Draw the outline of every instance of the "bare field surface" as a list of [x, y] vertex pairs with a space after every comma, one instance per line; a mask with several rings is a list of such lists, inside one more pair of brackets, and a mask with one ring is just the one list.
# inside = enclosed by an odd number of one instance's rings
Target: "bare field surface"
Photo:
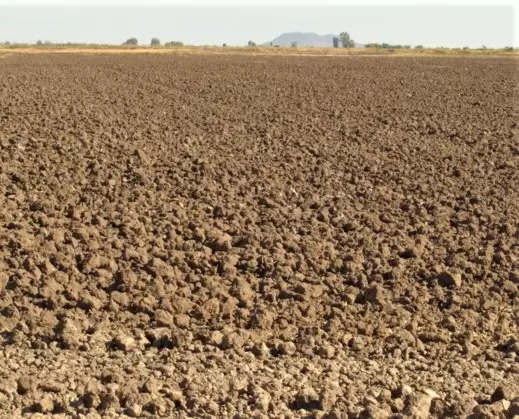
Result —
[[142, 55], [14, 54], [0, 64], [0, 417], [16, 417], [38, 413], [69, 417], [402, 418], [454, 417], [503, 418], [519, 415], [519, 116], [516, 98], [519, 85], [516, 61], [500, 59], [352, 57], [348, 59], [294, 57]]

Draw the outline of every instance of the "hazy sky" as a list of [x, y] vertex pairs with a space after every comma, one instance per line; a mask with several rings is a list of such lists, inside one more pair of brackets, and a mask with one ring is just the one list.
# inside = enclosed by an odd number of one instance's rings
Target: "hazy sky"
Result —
[[148, 44], [152, 37], [157, 37], [163, 41], [176, 40], [191, 44], [214, 44], [245, 45], [249, 39], [261, 43], [269, 41], [281, 33], [296, 31], [324, 34], [348, 31], [358, 43], [383, 42], [430, 46], [469, 47], [519, 45], [517, 38], [517, 8], [512, 5], [418, 5], [409, 4], [396, 6], [378, 5], [357, 6], [342, 4], [313, 5], [307, 4], [264, 5], [230, 4], [225, 6], [213, 4], [198, 4], [187, 6], [168, 4], [149, 6], [127, 3], [107, 6], [80, 1], [62, 2], [66, 4], [47, 6], [42, 4], [22, 5], [4, 0], [0, 0], [0, 41], [23, 42], [33, 42], [40, 40], [63, 42], [121, 43], [129, 37], [136, 37], [142, 43]]

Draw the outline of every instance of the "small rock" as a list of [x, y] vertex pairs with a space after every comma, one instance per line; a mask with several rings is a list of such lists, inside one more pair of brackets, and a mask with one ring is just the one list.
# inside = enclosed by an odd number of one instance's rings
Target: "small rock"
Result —
[[270, 354], [270, 352], [268, 346], [263, 342], [260, 343], [255, 345], [254, 345], [252, 349], [252, 352], [256, 357], [261, 358], [267, 358]]
[[345, 294], [345, 299], [348, 304], [353, 304], [358, 300], [360, 292], [354, 293], [350, 292], [350, 293]]
[[173, 326], [174, 320], [172, 315], [168, 312], [162, 309], [159, 309], [155, 311], [155, 320], [157, 324], [157, 326], [162, 327], [169, 327]]
[[98, 310], [102, 307], [102, 303], [100, 299], [94, 296], [87, 294], [78, 301], [78, 306], [83, 309], [86, 310]]
[[152, 379], [148, 379], [142, 386], [141, 391], [144, 393], [148, 393], [153, 395], [157, 395], [159, 391], [158, 385], [157, 384], [155, 380]]
[[257, 324], [259, 328], [264, 329], [269, 329], [271, 328], [273, 324], [275, 319], [275, 315], [271, 312], [267, 310], [263, 310], [257, 317]]
[[440, 398], [440, 397], [434, 390], [430, 389], [425, 389], [423, 392], [432, 399]]
[[240, 306], [245, 307], [250, 307], [254, 304], [255, 293], [252, 288], [250, 284], [246, 281], [242, 279], [238, 279], [236, 282], [234, 292], [235, 297], [239, 300]]
[[17, 392], [22, 395], [27, 393], [31, 391], [35, 388], [35, 381], [33, 377], [29, 376], [23, 376], [18, 379], [17, 386]]
[[127, 294], [123, 292], [115, 291], [110, 294], [111, 300], [118, 304], [120, 306], [125, 307], [129, 305], [130, 301], [130, 300]]
[[391, 402], [392, 398], [392, 392], [388, 389], [382, 389], [376, 399], [382, 402]]
[[200, 313], [204, 319], [208, 320], [211, 319], [217, 318], [219, 314], [221, 309], [220, 306], [220, 301], [216, 298], [212, 298], [208, 300], [200, 307]]
[[498, 386], [494, 392], [491, 396], [491, 403], [494, 403], [501, 400], [512, 400], [515, 396], [510, 388], [508, 387]]
[[397, 399], [393, 399], [391, 403], [392, 409], [392, 410], [396, 412], [400, 412], [404, 410], [405, 406], [405, 403], [403, 399], [401, 398], [395, 398]]
[[54, 403], [50, 395], [46, 394], [47, 395], [44, 395], [42, 399], [35, 404], [35, 410], [38, 412], [45, 413], [49, 413], [53, 411], [54, 409]]
[[422, 392], [412, 393], [407, 398], [407, 405], [404, 413], [416, 419], [428, 419], [431, 407], [431, 403], [434, 398], [439, 398], [439, 395], [432, 390], [427, 389]]
[[288, 341], [290, 342], [282, 342], [278, 344], [277, 348], [278, 352], [282, 355], [291, 355], [295, 353], [296, 353], [297, 349], [296, 345], [292, 342]]
[[142, 406], [136, 403], [134, 403], [126, 408], [125, 412], [127, 416], [137, 418], [141, 416], [142, 410]]
[[334, 357], [335, 355], [335, 348], [331, 345], [324, 345], [320, 347], [317, 354], [323, 358], [330, 359]]
[[229, 349], [234, 348], [232, 349], [238, 350], [242, 348], [244, 343], [244, 339], [243, 338], [239, 333], [235, 332], [231, 332], [224, 335], [221, 347], [224, 349]]
[[184, 314], [178, 314], [180, 315], [176, 315], [174, 319], [175, 325], [180, 328], [188, 328], [190, 324], [190, 318], [188, 315]]
[[51, 275], [54, 271], [55, 273], [56, 269], [54, 265], [48, 260], [45, 260], [41, 267], [42, 271], [48, 275]]
[[376, 284], [376, 285], [370, 287], [365, 290], [363, 295], [366, 302], [374, 304], [383, 304], [385, 300], [386, 291], [385, 290], [381, 285]]
[[217, 230], [209, 232], [208, 237], [207, 236], [208, 241], [207, 245], [214, 251], [229, 251], [232, 247], [232, 237], [227, 234]]
[[353, 350], [357, 351], [361, 351], [366, 347], [366, 343], [362, 337], [360, 336], [355, 336], [350, 340], [349, 345]]
[[137, 347], [136, 341], [133, 337], [126, 335], [120, 335], [114, 339], [114, 342], [117, 347], [121, 350], [127, 352]]
[[220, 346], [222, 343], [224, 335], [219, 331], [215, 330], [217, 331], [213, 331], [209, 337], [208, 342], [209, 343], [212, 345], [216, 346]]

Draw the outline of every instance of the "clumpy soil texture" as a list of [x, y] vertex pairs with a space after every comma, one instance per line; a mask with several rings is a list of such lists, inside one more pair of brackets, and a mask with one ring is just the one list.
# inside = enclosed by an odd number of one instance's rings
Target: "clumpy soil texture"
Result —
[[517, 63], [516, 59], [193, 56], [57, 55], [11, 55], [0, 62], [0, 414], [4, 417], [59, 415], [63, 417], [212, 417], [259, 418], [512, 417], [519, 414], [519, 130]]

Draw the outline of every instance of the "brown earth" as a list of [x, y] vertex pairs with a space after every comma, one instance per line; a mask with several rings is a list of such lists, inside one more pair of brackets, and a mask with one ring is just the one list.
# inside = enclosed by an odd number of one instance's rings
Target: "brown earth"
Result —
[[63, 417], [312, 417], [343, 418], [512, 417], [519, 414], [519, 129], [517, 60], [510, 59], [414, 58], [344, 58], [133, 55], [46, 55], [8, 55], [0, 64], [0, 417], [59, 414]]

